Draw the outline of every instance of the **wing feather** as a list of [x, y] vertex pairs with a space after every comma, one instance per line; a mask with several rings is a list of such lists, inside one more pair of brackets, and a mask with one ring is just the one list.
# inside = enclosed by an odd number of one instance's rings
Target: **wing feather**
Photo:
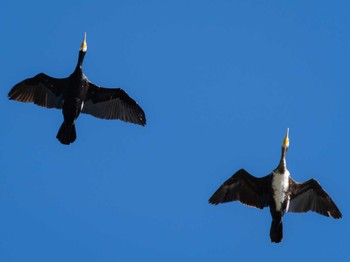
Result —
[[89, 93], [83, 107], [82, 112], [88, 114], [92, 115], [98, 118], [107, 119], [119, 119], [123, 121], [137, 124], [145, 126], [146, 120], [144, 112], [140, 106], [121, 88], [105, 88], [97, 86], [89, 82]]
[[214, 204], [224, 203], [226, 202], [237, 201], [237, 200], [246, 205], [262, 209], [267, 206], [269, 202], [268, 187], [269, 182], [271, 178], [270, 175], [260, 178], [255, 177], [251, 175], [243, 169], [239, 169], [233, 176], [223, 183], [220, 187], [212, 196], [209, 200], [209, 203]]
[[63, 91], [67, 84], [67, 78], [61, 79], [53, 78], [43, 73], [40, 73], [34, 77], [26, 79], [19, 83], [14, 86], [9, 93], [8, 96], [10, 100], [14, 100], [22, 102], [32, 102], [37, 105], [48, 108], [55, 108], [59, 109], [62, 108], [63, 101], [62, 97]]
[[290, 179], [291, 191], [291, 197], [289, 207], [289, 212], [305, 212], [312, 211], [316, 212], [325, 216], [330, 216], [336, 219], [342, 217], [342, 215], [338, 208], [331, 198], [321, 186], [315, 179], [311, 179], [303, 183], [298, 183]]

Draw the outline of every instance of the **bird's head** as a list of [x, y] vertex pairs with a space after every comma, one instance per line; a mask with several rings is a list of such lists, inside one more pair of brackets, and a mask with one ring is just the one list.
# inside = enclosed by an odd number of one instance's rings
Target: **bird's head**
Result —
[[86, 34], [87, 33], [84, 33], [84, 36], [83, 41], [80, 47], [80, 51], [85, 53], [87, 50]]
[[287, 130], [285, 138], [283, 139], [282, 146], [282, 153], [280, 162], [278, 168], [277, 166], [277, 170], [279, 170], [279, 173], [284, 173], [284, 172], [286, 168], [286, 154], [288, 150], [289, 144], [289, 128], [287, 128]]
[[286, 150], [288, 149], [289, 145], [289, 128], [287, 128], [286, 135], [284, 139], [283, 138], [282, 148]]

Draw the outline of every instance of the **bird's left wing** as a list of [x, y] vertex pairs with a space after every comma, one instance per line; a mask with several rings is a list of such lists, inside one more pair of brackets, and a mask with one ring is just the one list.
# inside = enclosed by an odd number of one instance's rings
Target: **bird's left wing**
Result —
[[246, 205], [262, 209], [268, 205], [269, 198], [268, 195], [268, 185], [271, 179], [270, 175], [260, 178], [255, 177], [251, 175], [243, 169], [239, 169], [233, 176], [223, 183], [220, 187], [212, 196], [209, 200], [209, 203], [214, 204], [224, 203], [226, 202], [237, 201], [237, 200]]
[[294, 181], [290, 178], [290, 183], [291, 195], [289, 207], [288, 212], [302, 212], [313, 211], [326, 216], [330, 216], [336, 219], [343, 217], [337, 206], [326, 192], [315, 179], [311, 179], [303, 183], [298, 183]]
[[55, 108], [59, 109], [62, 108], [63, 101], [62, 97], [64, 89], [67, 83], [67, 78], [60, 79], [51, 77], [43, 73], [40, 73], [34, 77], [26, 79], [19, 83], [14, 86], [11, 90], [8, 95], [9, 99], [18, 101], [23, 102], [32, 102], [40, 106], [48, 108]]
[[105, 88], [97, 86], [90, 82], [89, 83], [89, 88], [88, 95], [83, 107], [82, 112], [88, 114], [92, 115], [99, 118], [106, 119], [119, 119], [124, 121], [133, 123], [138, 124], [144, 126], [146, 122], [145, 114], [141, 107], [131, 98], [128, 95], [123, 89], [119, 88]]

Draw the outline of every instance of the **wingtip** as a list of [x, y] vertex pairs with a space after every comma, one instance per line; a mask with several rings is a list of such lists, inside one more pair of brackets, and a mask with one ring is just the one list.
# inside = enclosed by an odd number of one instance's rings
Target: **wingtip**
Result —
[[139, 106], [139, 107], [141, 111], [140, 118], [140, 122], [142, 123], [139, 123], [143, 126], [145, 126], [147, 122], [146, 116], [142, 108]]
[[8, 99], [13, 100], [15, 87], [13, 87], [9, 92], [7, 95]]
[[208, 203], [213, 205], [217, 205], [221, 203], [222, 203], [220, 196], [219, 198], [217, 192], [215, 192], [208, 201]]
[[214, 202], [210, 200], [208, 200], [208, 204], [214, 205], [218, 205], [219, 203], [218, 202]]
[[8, 94], [7, 96], [9, 100], [20, 101], [20, 102], [24, 102], [26, 101], [22, 101], [21, 99], [19, 99], [18, 91], [17, 93], [16, 90], [12, 89]]
[[335, 219], [339, 219], [343, 218], [342, 214], [339, 212], [335, 214], [330, 215]]

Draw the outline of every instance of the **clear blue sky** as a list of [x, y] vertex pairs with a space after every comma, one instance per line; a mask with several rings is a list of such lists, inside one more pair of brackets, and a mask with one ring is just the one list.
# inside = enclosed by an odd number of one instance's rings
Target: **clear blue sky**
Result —
[[[349, 1], [208, 1], [157, 1], [24, 1], [2, 0], [0, 4], [1, 64], [0, 112], [1, 122], [0, 159], [0, 261], [250, 261], [263, 259], [267, 261], [295, 261], [302, 258], [314, 261], [345, 261], [350, 259], [349, 185], [350, 181], [349, 162], [350, 34]], [[70, 146], [61, 145], [55, 137], [63, 119], [61, 111], [7, 100], [7, 93], [19, 81], [43, 72], [54, 77], [66, 77], [73, 71], [84, 32], [87, 32], [88, 51], [84, 63], [84, 71], [92, 82], [105, 87], [123, 87], [144, 109], [148, 121], [146, 128], [118, 121], [106, 121], [82, 114], [77, 121], [78, 140]], [[290, 147], [287, 158], [288, 167], [295, 181], [304, 181], [312, 177], [316, 178], [337, 204], [345, 218], [334, 220], [314, 213], [300, 214], [287, 213], [284, 218], [284, 238], [281, 244], [272, 244], [269, 238], [270, 214], [268, 209], [258, 210], [236, 203], [212, 206], [206, 202], [214, 191], [238, 169], [243, 168], [258, 177], [266, 175], [279, 163], [281, 143], [287, 127], [290, 127]]]

